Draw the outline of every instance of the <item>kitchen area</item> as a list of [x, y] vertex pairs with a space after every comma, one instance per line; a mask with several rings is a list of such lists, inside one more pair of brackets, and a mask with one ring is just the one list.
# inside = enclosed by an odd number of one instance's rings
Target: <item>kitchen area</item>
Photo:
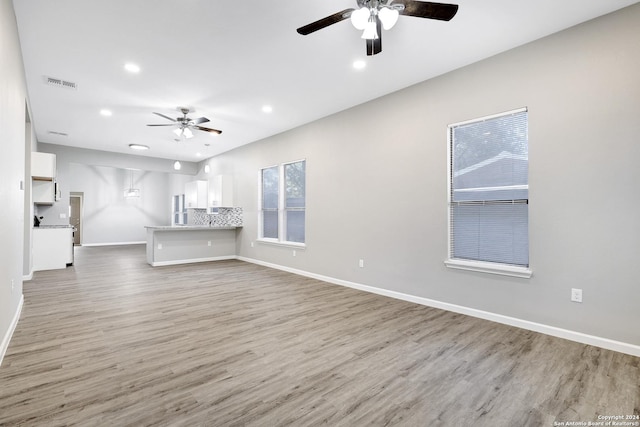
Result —
[[[167, 161], [122, 155], [107, 157], [104, 153], [46, 144], [40, 144], [47, 152], [33, 152], [31, 181], [34, 213], [32, 239], [33, 271], [61, 269], [74, 264], [74, 250], [80, 250], [84, 247], [112, 245], [146, 245], [147, 263], [152, 266], [209, 261], [236, 258], [236, 238], [243, 225], [243, 209], [234, 205], [234, 187], [231, 175], [205, 172], [202, 164], [184, 162], [185, 171], [170, 172], [166, 166]], [[73, 220], [73, 201], [80, 199], [81, 222]]]
[[38, 207], [43, 206], [50, 206], [60, 199], [56, 175], [56, 154], [33, 152], [31, 158], [31, 175], [32, 194], [35, 214], [33, 220], [33, 270], [37, 271], [57, 269], [62, 269], [74, 264], [74, 226], [69, 224], [62, 224], [46, 225], [41, 223], [43, 217], [38, 215]]
[[147, 234], [146, 250], [148, 265], [157, 266], [232, 259], [236, 257], [236, 233], [243, 225], [243, 208], [233, 206], [233, 185], [230, 176], [218, 175], [208, 180], [197, 180], [186, 183], [184, 197], [178, 195], [173, 197], [173, 214], [171, 226], [146, 226]]

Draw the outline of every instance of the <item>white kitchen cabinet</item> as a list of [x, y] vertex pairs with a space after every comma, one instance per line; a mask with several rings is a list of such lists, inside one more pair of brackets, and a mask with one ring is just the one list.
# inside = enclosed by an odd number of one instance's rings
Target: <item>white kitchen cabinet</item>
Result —
[[56, 200], [57, 187], [56, 182], [56, 155], [49, 153], [31, 152], [31, 159], [32, 192], [33, 202], [37, 204], [53, 204]]
[[56, 200], [56, 182], [54, 181], [40, 180], [32, 179], [32, 193], [33, 203], [40, 204], [53, 204]]
[[66, 226], [42, 226], [33, 228], [33, 267], [34, 271], [58, 269], [62, 269], [73, 263], [73, 228]]
[[232, 177], [227, 175], [217, 175], [210, 180], [209, 187], [209, 208], [213, 209], [221, 207], [234, 207], [233, 198], [233, 186]]
[[203, 180], [199, 180], [186, 183], [185, 188], [185, 203], [187, 208], [200, 208], [205, 209], [207, 208], [208, 186], [208, 182]]
[[33, 179], [40, 180], [55, 180], [56, 176], [56, 155], [51, 153], [31, 152], [31, 175]]

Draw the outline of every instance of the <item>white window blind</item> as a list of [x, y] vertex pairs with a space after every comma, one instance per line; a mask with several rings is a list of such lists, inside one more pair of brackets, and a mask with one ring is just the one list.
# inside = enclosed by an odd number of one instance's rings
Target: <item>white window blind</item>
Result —
[[449, 126], [450, 162], [449, 166], [450, 244], [450, 258], [529, 267], [528, 236], [528, 120], [526, 108], [485, 118], [470, 121]]

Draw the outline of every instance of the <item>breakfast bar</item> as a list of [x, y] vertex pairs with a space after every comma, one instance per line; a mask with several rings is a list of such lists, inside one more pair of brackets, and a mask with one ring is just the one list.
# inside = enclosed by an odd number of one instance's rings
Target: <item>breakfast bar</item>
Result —
[[147, 244], [146, 248], [147, 262], [152, 266], [159, 266], [232, 259], [236, 259], [236, 233], [239, 226], [187, 226], [147, 226]]

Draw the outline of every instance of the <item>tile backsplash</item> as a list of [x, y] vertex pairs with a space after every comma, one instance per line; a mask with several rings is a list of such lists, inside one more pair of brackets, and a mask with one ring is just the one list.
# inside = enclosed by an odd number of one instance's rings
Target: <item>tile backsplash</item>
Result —
[[208, 214], [206, 209], [191, 208], [187, 209], [187, 225], [200, 225], [220, 227], [231, 226], [243, 226], [243, 211], [241, 207], [225, 208], [221, 207], [217, 214]]

